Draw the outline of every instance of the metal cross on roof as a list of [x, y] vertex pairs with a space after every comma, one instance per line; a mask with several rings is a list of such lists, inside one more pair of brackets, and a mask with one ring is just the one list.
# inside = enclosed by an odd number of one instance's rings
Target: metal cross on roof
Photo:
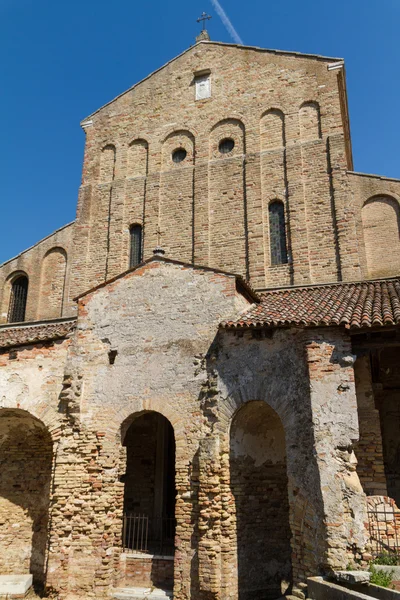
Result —
[[202, 25], [202, 29], [204, 32], [205, 28], [205, 23], [206, 21], [211, 19], [212, 17], [205, 12], [203, 12], [201, 16], [197, 20], [198, 23], [203, 22]]

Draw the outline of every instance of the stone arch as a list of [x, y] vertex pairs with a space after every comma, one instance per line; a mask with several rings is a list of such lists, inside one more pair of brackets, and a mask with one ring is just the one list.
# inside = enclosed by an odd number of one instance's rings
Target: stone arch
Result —
[[374, 196], [368, 199], [363, 206], [361, 212], [367, 268], [367, 277], [383, 277], [398, 274], [400, 262], [400, 206], [398, 201], [392, 196], [383, 194]]
[[148, 170], [148, 158], [149, 148], [148, 143], [145, 139], [137, 138], [130, 143], [128, 147], [127, 158], [127, 177], [143, 177], [147, 176]]
[[[246, 150], [245, 127], [244, 123], [240, 120], [236, 118], [226, 118], [216, 123], [211, 129], [210, 134], [210, 159], [220, 159], [226, 157], [230, 157], [245, 154]], [[233, 150], [225, 155], [221, 154], [219, 147], [220, 142], [225, 139], [232, 139], [235, 143]]]
[[0, 571], [4, 574], [10, 573], [19, 574], [32, 573], [35, 584], [41, 587], [46, 583], [46, 562], [48, 542], [49, 509], [53, 456], [53, 441], [50, 433], [43, 421], [24, 410], [18, 409], [0, 408], [0, 469], [2, 475], [0, 479], [0, 542], [3, 548], [7, 546], [7, 551], [0, 554]]
[[169, 421], [174, 429], [174, 434], [177, 445], [182, 446], [187, 443], [184, 422], [181, 416], [170, 404], [166, 404], [164, 401], [153, 398], [144, 400], [137, 399], [122, 407], [110, 407], [110, 411], [114, 409], [114, 413], [110, 413], [107, 423], [106, 436], [107, 440], [111, 443], [117, 442], [122, 444], [121, 433], [121, 426], [131, 415], [141, 413], [145, 411], [151, 411], [159, 413]]
[[301, 141], [309, 141], [319, 139], [322, 137], [321, 126], [320, 107], [317, 101], [307, 101], [302, 104], [299, 110], [300, 132]]
[[[325, 564], [327, 548], [326, 543], [326, 529], [323, 521], [324, 511], [324, 503], [320, 490], [320, 475], [317, 461], [313, 456], [314, 440], [311, 408], [306, 389], [302, 389], [301, 401], [296, 402], [292, 392], [277, 394], [273, 381], [257, 376], [247, 376], [245, 382], [239, 385], [224, 399], [219, 421], [215, 427], [219, 433], [221, 459], [225, 479], [229, 480], [229, 468], [224, 457], [230, 455], [230, 445], [231, 425], [235, 416], [243, 406], [256, 400], [264, 403], [277, 414], [282, 424], [285, 435], [288, 484], [289, 520], [291, 535], [293, 579], [293, 586], [304, 579], [304, 569], [307, 575], [319, 573]], [[224, 569], [227, 573], [237, 568], [237, 557], [226, 549], [226, 562]], [[229, 513], [234, 500], [230, 489], [226, 487], [225, 491], [230, 500], [225, 503], [225, 510]], [[236, 535], [230, 524], [224, 535], [230, 538]], [[235, 515], [231, 514], [232, 522], [235, 523]]]
[[238, 571], [238, 600], [249, 600], [254, 597], [281, 597], [291, 586], [291, 555], [288, 490], [285, 433], [280, 419], [276, 412], [264, 401], [249, 401], [236, 411], [231, 422], [230, 433], [230, 484], [235, 503], [236, 536]]
[[[177, 168], [184, 166], [194, 165], [195, 159], [195, 136], [188, 130], [183, 129], [181, 130], [175, 130], [169, 133], [164, 139], [162, 143], [162, 166], [163, 170], [169, 170], [173, 168]], [[175, 151], [180, 149], [186, 151], [186, 157], [180, 162], [174, 162], [172, 156]]]
[[62, 317], [63, 313], [67, 268], [67, 254], [63, 247], [54, 247], [49, 250], [43, 258], [41, 267], [38, 320], [57, 318]]
[[284, 114], [280, 109], [272, 108], [263, 113], [260, 120], [260, 147], [261, 151], [284, 147], [286, 143], [285, 138], [285, 118]]
[[107, 144], [101, 149], [100, 164], [100, 174], [99, 179], [101, 183], [105, 183], [110, 182], [114, 179], [115, 175], [116, 149], [115, 145], [111, 144]]

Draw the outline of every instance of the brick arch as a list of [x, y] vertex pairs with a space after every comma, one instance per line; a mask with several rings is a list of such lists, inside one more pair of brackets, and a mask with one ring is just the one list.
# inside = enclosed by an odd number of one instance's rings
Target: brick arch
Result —
[[274, 148], [284, 147], [286, 143], [285, 134], [285, 116], [282, 110], [275, 108], [270, 108], [261, 114], [260, 123], [260, 149], [261, 151]]
[[4, 412], [8, 412], [17, 411], [26, 415], [26, 416], [34, 419], [43, 425], [48, 431], [51, 437], [53, 443], [58, 442], [60, 438], [60, 431], [63, 422], [63, 418], [49, 402], [35, 402], [35, 404], [26, 407], [24, 402], [7, 401], [6, 399], [0, 409], [0, 419]]
[[138, 399], [121, 408], [115, 407], [113, 414], [110, 414], [107, 423], [106, 436], [108, 440], [112, 442], [116, 440], [119, 442], [121, 441], [121, 425], [132, 415], [150, 411], [159, 413], [167, 419], [171, 424], [174, 430], [176, 442], [186, 443], [186, 435], [184, 427], [184, 421], [178, 412], [170, 405], [165, 404], [165, 401], [156, 399], [150, 399], [142, 400]]
[[[383, 277], [398, 274], [400, 259], [400, 204], [397, 198], [391, 195], [379, 194], [371, 197], [366, 200], [361, 210], [361, 214], [367, 269], [367, 277]], [[387, 251], [390, 246], [390, 252]]]
[[[46, 581], [48, 542], [49, 512], [54, 451], [53, 439], [49, 430], [41, 419], [34, 416], [28, 411], [17, 408], [4, 408], [0, 408], [0, 466], [2, 475], [0, 483], [0, 536], [8, 551], [0, 555], [0, 571], [6, 572], [32, 573], [35, 583], [43, 585]], [[11, 523], [18, 525], [18, 530], [12, 529]]]
[[143, 177], [147, 176], [148, 170], [149, 148], [149, 144], [147, 140], [143, 138], [137, 137], [128, 144], [127, 153], [126, 176], [129, 177]]
[[[298, 463], [296, 463], [299, 444], [299, 427], [296, 412], [292, 396], [276, 396], [261, 382], [253, 382], [249, 381], [239, 387], [224, 400], [223, 408], [220, 412], [220, 420], [218, 426], [221, 436], [221, 457], [230, 452], [230, 439], [232, 423], [243, 407], [255, 401], [260, 401], [268, 405], [278, 416], [282, 425], [285, 436], [287, 473], [288, 481], [289, 523], [291, 535], [293, 580], [294, 584], [304, 579], [304, 569], [309, 575], [317, 573], [325, 552], [325, 546], [323, 518], [323, 502], [312, 503], [302, 480], [297, 474]], [[312, 480], [314, 486], [319, 483], [318, 468], [315, 461]], [[225, 467], [230, 473], [230, 466], [225, 463]], [[225, 477], [229, 479], [230, 475], [226, 472]], [[234, 564], [230, 556], [230, 566]], [[319, 540], [317, 549], [315, 540]], [[308, 429], [310, 433], [311, 427], [311, 422]]]
[[107, 143], [102, 145], [100, 156], [99, 175], [99, 183], [108, 183], [114, 180], [115, 174], [116, 155], [117, 151], [115, 144], [111, 143]]
[[48, 250], [45, 254], [42, 260], [40, 279], [39, 305], [37, 317], [39, 320], [57, 318], [62, 317], [63, 312], [68, 258], [66, 250], [59, 245]]
[[244, 123], [242, 120], [235, 117], [227, 117], [217, 122], [211, 127], [209, 136], [210, 144], [210, 159], [220, 159], [221, 155], [219, 151], [219, 142], [225, 138], [232, 138], [235, 142], [235, 146], [233, 150], [229, 155], [236, 156], [234, 155], [246, 154], [246, 128]]
[[[194, 165], [195, 159], [195, 137], [192, 132], [186, 129], [173, 129], [162, 141], [162, 168], [167, 170], [181, 166]], [[180, 148], [184, 148], [188, 154], [182, 163], [176, 164], [172, 161], [171, 156], [174, 150]]]
[[[27, 272], [20, 269], [18, 269], [11, 272], [6, 278], [4, 282], [2, 303], [1, 312], [7, 315], [8, 313], [10, 303], [11, 295], [12, 284], [18, 277], [23, 276], [27, 278], [29, 283], [29, 276]], [[28, 288], [28, 295], [29, 293], [29, 286]]]
[[194, 127], [190, 129], [184, 126], [180, 127], [172, 126], [167, 129], [165, 134], [165, 131], [159, 141], [163, 145], [168, 139], [169, 138], [175, 134], [183, 133], [194, 139], [198, 136], [198, 129]]
[[224, 123], [231, 121], [235, 121], [241, 125], [244, 129], [248, 129], [249, 123], [246, 118], [245, 115], [236, 113], [235, 115], [230, 114], [225, 112], [216, 112], [214, 115], [215, 122], [210, 126], [208, 133], [210, 135], [215, 128]]
[[300, 137], [302, 141], [309, 141], [319, 139], [322, 137], [321, 121], [320, 104], [314, 100], [310, 100], [302, 103], [299, 110]]

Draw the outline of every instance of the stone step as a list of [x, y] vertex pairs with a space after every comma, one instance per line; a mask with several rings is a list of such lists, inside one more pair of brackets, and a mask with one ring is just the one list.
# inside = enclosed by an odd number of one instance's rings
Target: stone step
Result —
[[117, 600], [172, 600], [173, 596], [172, 590], [167, 590], [156, 588], [132, 587], [127, 588], [116, 588], [113, 593], [113, 597]]

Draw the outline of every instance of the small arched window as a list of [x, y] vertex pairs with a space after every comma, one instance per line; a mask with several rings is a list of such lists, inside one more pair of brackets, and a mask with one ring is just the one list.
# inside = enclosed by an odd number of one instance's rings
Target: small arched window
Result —
[[130, 231], [130, 257], [129, 264], [130, 268], [134, 267], [142, 262], [142, 226], [137, 224], [131, 226]]
[[286, 239], [286, 232], [285, 219], [284, 206], [281, 201], [273, 201], [269, 206], [269, 227], [270, 239], [271, 261], [271, 265], [276, 265], [288, 263]]
[[14, 280], [12, 284], [10, 302], [8, 314], [8, 322], [11, 323], [25, 321], [25, 316], [27, 299], [28, 287], [28, 279], [25, 275], [21, 275]]

